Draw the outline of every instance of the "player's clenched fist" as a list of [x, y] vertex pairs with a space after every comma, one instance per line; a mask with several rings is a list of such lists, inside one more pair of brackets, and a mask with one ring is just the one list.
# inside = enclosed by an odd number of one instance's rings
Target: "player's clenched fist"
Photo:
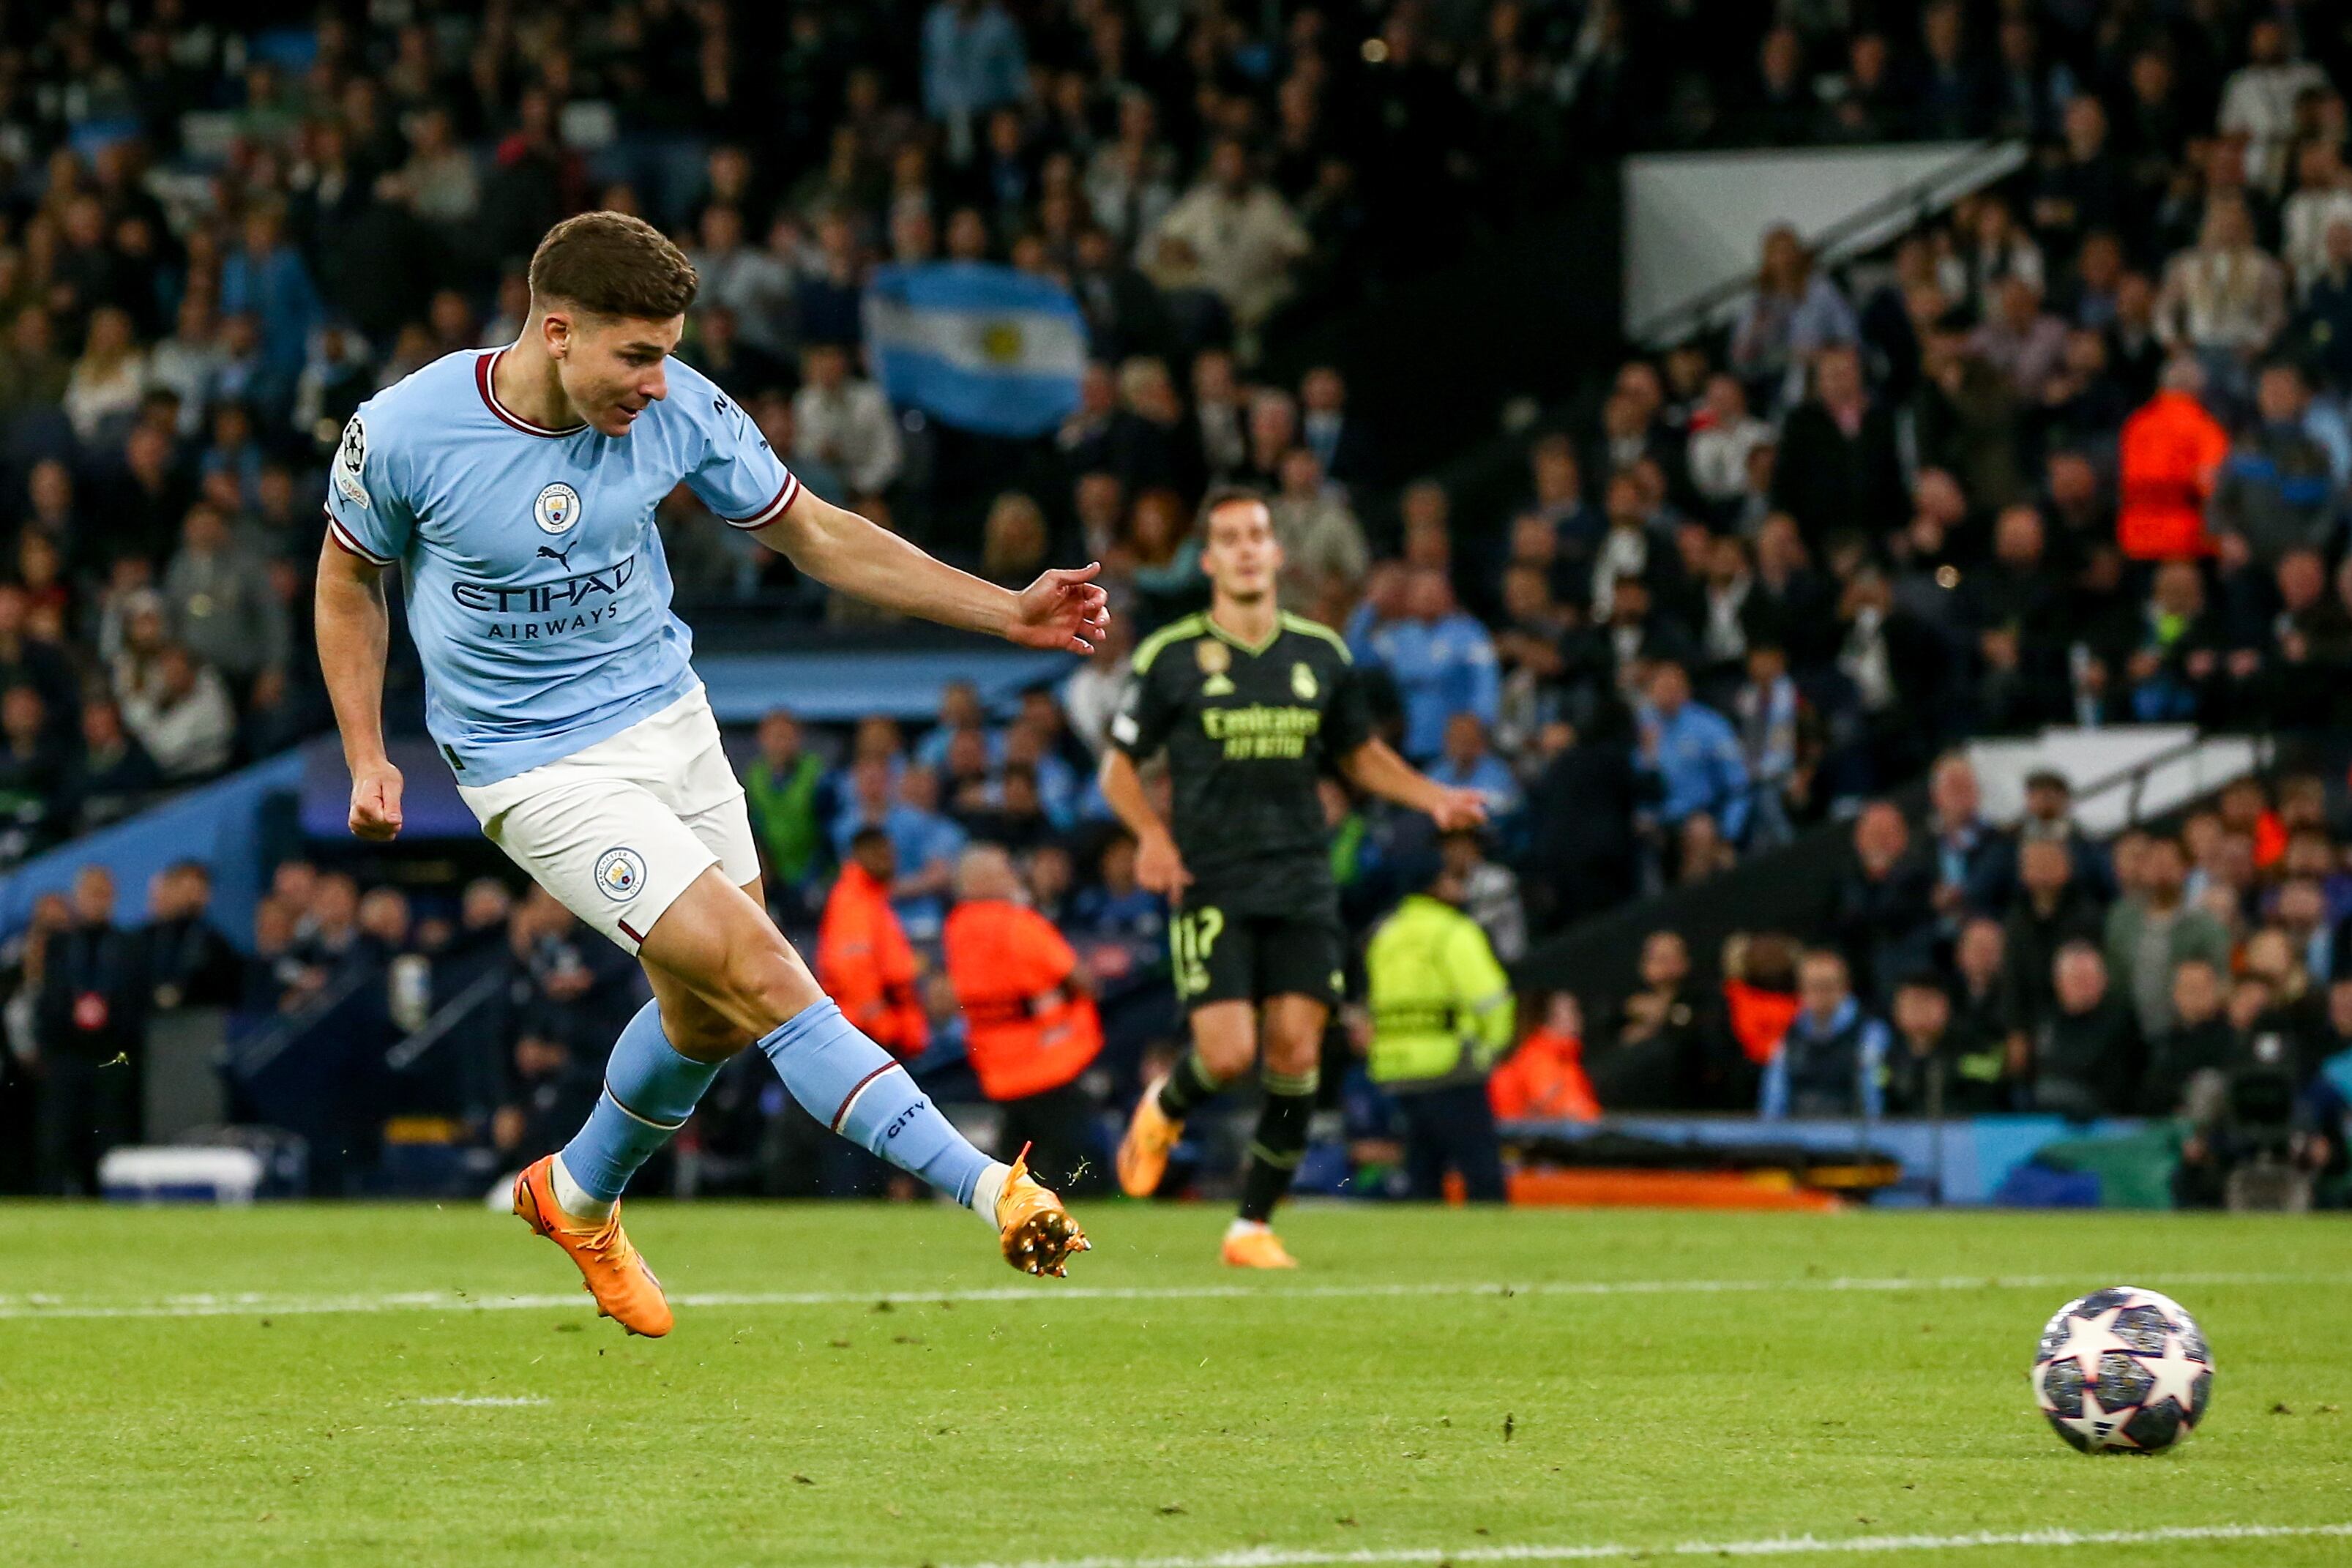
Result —
[[1138, 884], [1147, 890], [1174, 900], [1192, 880], [1171, 836], [1163, 831], [1148, 835], [1139, 840], [1135, 873]]
[[394, 838], [402, 827], [403, 774], [387, 761], [354, 771], [348, 825], [353, 835], [365, 840], [384, 841]]

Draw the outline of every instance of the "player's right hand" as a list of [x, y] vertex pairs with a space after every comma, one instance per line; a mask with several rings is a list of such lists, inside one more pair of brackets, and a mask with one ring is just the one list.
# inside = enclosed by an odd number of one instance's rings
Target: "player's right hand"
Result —
[[1192, 879], [1171, 837], [1162, 831], [1139, 842], [1135, 871], [1138, 885], [1173, 901], [1178, 899]]
[[351, 832], [359, 838], [374, 841], [388, 841], [396, 837], [403, 824], [402, 805], [403, 776], [397, 768], [386, 761], [354, 771], [348, 822]]

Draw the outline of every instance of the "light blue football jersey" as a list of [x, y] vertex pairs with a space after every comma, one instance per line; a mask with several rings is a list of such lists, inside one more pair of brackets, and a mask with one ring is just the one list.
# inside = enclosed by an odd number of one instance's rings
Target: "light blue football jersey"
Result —
[[682, 480], [718, 516], [744, 530], [774, 521], [801, 489], [745, 412], [697, 370], [669, 359], [667, 398], [649, 405], [625, 437], [544, 429], [513, 414], [497, 400], [491, 374], [504, 349], [453, 353], [364, 402], [347, 426], [331, 466], [326, 509], [332, 542], [373, 563], [403, 568], [409, 622], [425, 672], [428, 727], [461, 784], [487, 784], [579, 752], [693, 691], [690, 632], [671, 611], [672, 582], [655, 521], [656, 507]]

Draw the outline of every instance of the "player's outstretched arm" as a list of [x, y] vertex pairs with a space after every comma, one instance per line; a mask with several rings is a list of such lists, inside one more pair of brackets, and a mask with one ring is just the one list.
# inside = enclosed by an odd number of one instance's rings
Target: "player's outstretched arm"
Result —
[[1145, 889], [1175, 900], [1191, 879], [1169, 828], [1150, 801], [1134, 760], [1125, 752], [1114, 746], [1106, 752], [1098, 780], [1107, 804], [1137, 840], [1136, 879]]
[[355, 837], [385, 841], [397, 835], [402, 824], [402, 775], [386, 756], [380, 717], [389, 634], [389, 616], [382, 583], [383, 570], [328, 540], [322, 546], [314, 599], [317, 639], [321, 667], [352, 781], [349, 825]]
[[1480, 826], [1486, 820], [1485, 799], [1477, 791], [1442, 785], [1414, 768], [1384, 742], [1375, 739], [1365, 742], [1340, 760], [1340, 769], [1359, 789], [1429, 815], [1439, 829], [1446, 831]]
[[950, 566], [861, 515], [833, 505], [803, 488], [781, 518], [756, 531], [755, 537], [824, 584], [877, 605], [950, 626], [984, 632], [1030, 647], [1090, 653], [1108, 624], [1107, 595], [1093, 581], [1100, 565], [1047, 571], [1027, 588], [1015, 594]]

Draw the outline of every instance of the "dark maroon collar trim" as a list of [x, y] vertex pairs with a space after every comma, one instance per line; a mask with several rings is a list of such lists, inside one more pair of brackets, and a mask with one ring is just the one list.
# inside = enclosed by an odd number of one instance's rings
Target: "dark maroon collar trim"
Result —
[[500, 348], [478, 356], [477, 379], [478, 388], [485, 405], [494, 416], [509, 426], [524, 433], [541, 437], [561, 437], [575, 434], [588, 427], [584, 423], [562, 429], [550, 428], [522, 418], [504, 406], [496, 394], [494, 381], [495, 365], [508, 350]]

